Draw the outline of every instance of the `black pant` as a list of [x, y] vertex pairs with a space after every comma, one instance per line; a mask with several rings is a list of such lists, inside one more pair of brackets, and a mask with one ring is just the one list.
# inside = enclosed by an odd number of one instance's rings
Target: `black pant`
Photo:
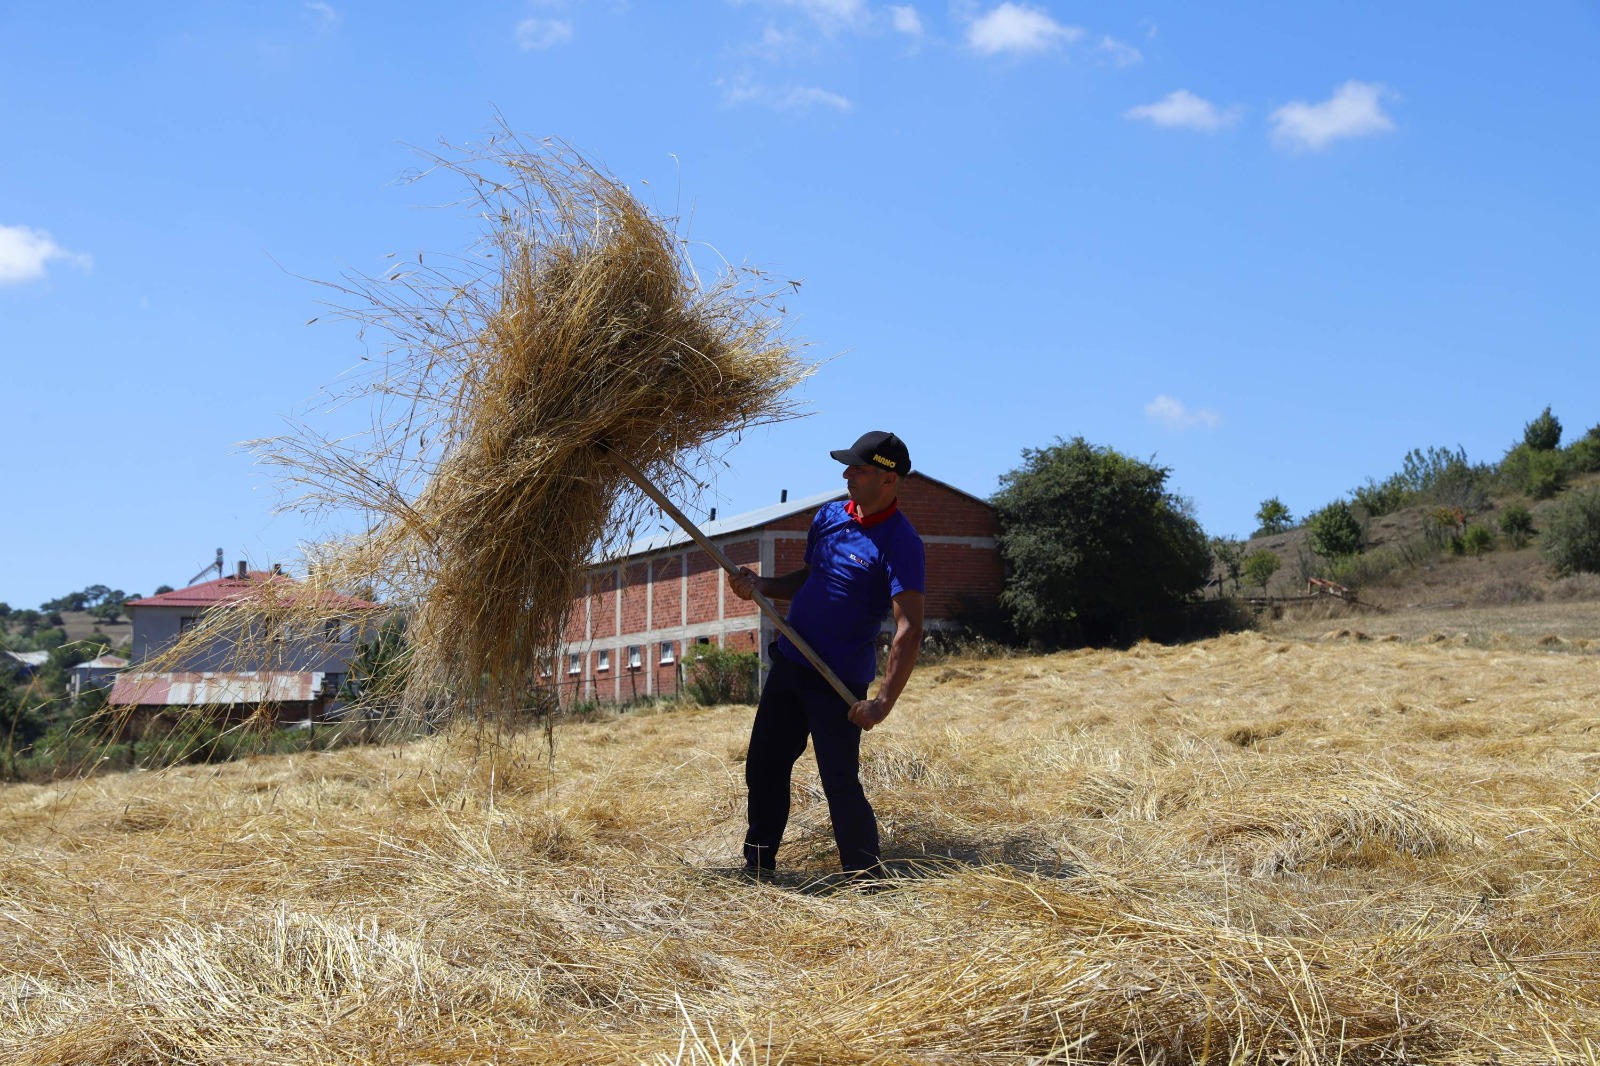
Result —
[[[796, 664], [776, 653], [753, 723], [745, 774], [748, 791], [748, 828], [743, 849], [746, 867], [773, 869], [790, 810], [791, 771], [806, 747], [808, 734], [813, 744], [842, 866], [847, 871], [875, 871], [879, 862], [879, 837], [876, 819], [859, 779], [859, 749], [862, 730], [847, 719], [849, 708], [817, 671]], [[866, 697], [867, 686], [850, 686], [860, 700]]]

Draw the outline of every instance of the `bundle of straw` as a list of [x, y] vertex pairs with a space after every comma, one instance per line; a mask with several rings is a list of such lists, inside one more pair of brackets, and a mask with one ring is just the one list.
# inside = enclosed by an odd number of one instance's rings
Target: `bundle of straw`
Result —
[[704, 285], [672, 220], [652, 214], [625, 186], [569, 146], [548, 142], [532, 150], [507, 132], [481, 148], [431, 156], [433, 168], [465, 178], [486, 231], [472, 254], [435, 267], [419, 257], [383, 278], [362, 278], [336, 287], [359, 300], [339, 313], [387, 332], [390, 341], [377, 369], [335, 398], [376, 400], [372, 429], [354, 438], [332, 440], [300, 424], [292, 434], [256, 444], [303, 491], [289, 506], [313, 511], [354, 510], [366, 520], [350, 537], [308, 551], [312, 582], [362, 593], [408, 610], [407, 691], [411, 706], [513, 706], [524, 702], [557, 651], [569, 610], [591, 559], [629, 535], [647, 515], [641, 496], [613, 465], [616, 455], [627, 458], [670, 496], [694, 497], [717, 450], [751, 426], [795, 415], [786, 393], [809, 373], [779, 329], [776, 284], [751, 269], [729, 270]]

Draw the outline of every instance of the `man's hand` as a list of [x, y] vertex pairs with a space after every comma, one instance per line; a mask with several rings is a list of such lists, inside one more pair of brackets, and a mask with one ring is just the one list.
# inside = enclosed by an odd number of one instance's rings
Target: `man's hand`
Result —
[[760, 577], [747, 568], [740, 568], [736, 574], [730, 574], [728, 578], [731, 590], [740, 598], [744, 600], [751, 600]]
[[857, 702], [850, 709], [848, 713], [849, 720], [864, 731], [870, 730], [885, 719], [890, 713], [890, 706], [881, 699], [875, 698]]

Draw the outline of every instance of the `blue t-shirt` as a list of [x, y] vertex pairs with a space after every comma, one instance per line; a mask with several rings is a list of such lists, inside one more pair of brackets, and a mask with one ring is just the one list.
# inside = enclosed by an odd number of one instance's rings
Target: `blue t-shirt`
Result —
[[[826, 504], [815, 515], [808, 536], [805, 560], [811, 571], [791, 603], [787, 620], [846, 684], [863, 685], [871, 682], [876, 672], [875, 638], [891, 608], [892, 598], [905, 590], [925, 592], [925, 551], [920, 538], [907, 518], [897, 510], [887, 518], [865, 527], [848, 515], [843, 501]], [[795, 663], [809, 665], [803, 654], [781, 633], [777, 640], [779, 652]]]

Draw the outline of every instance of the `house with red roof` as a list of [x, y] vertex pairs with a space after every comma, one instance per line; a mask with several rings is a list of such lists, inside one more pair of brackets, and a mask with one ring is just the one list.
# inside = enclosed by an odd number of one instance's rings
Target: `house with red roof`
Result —
[[[365, 631], [374, 623], [377, 604], [327, 591], [311, 592], [276, 567], [252, 572], [242, 561], [233, 575], [125, 603], [132, 627], [131, 661], [117, 676], [107, 703], [157, 714], [170, 707], [204, 706], [242, 718], [262, 708], [285, 720], [326, 718], [333, 710]], [[264, 643], [258, 631], [245, 641], [245, 634], [225, 629], [172, 662], [169, 653], [211, 611], [236, 606], [265, 592], [279, 604], [313, 594], [320, 609], [313, 623], [297, 632], [278, 633]], [[141, 664], [159, 663], [159, 671], [141, 670]]]

